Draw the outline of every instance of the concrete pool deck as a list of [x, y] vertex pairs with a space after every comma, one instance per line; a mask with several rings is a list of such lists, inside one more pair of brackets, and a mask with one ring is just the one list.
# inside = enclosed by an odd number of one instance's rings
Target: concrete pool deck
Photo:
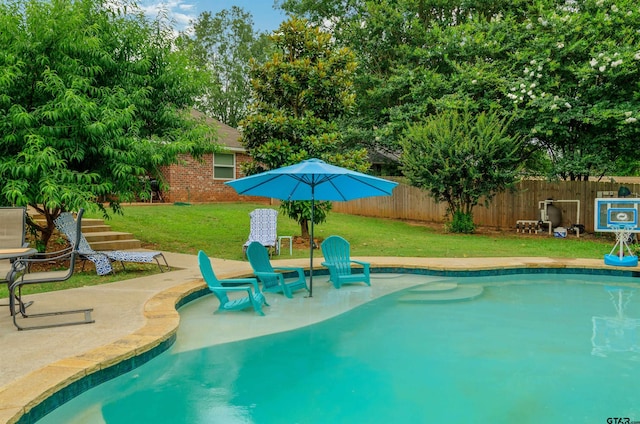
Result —
[[[61, 309], [93, 307], [94, 324], [24, 331], [17, 331], [6, 309], [0, 316], [0, 422], [13, 423], [23, 414], [63, 387], [94, 372], [148, 351], [175, 336], [180, 321], [175, 306], [182, 298], [205, 287], [198, 269], [196, 256], [171, 253], [164, 253], [169, 263], [182, 269], [155, 275], [107, 284], [27, 296], [36, 302], [33, 312]], [[210, 318], [219, 321], [221, 330], [215, 342], [220, 343], [286, 330], [324, 320], [373, 299], [404, 288], [403, 284], [381, 283], [373, 279], [371, 288], [361, 285], [346, 286], [339, 290], [326, 283], [327, 276], [317, 276], [314, 281], [312, 300], [299, 294], [292, 300], [276, 294], [267, 294], [267, 300], [273, 306], [265, 308], [266, 317], [259, 317], [254, 312], [220, 314]], [[640, 268], [620, 268], [605, 266], [603, 260], [550, 258], [432, 258], [356, 257], [371, 262], [372, 268], [416, 268], [442, 271], [449, 270], [461, 271], [521, 268], [617, 269], [637, 272]], [[227, 278], [252, 275], [249, 262], [212, 259], [212, 264], [219, 278]], [[273, 259], [278, 265], [308, 267], [309, 259]], [[321, 257], [314, 262], [314, 266], [320, 268]]]

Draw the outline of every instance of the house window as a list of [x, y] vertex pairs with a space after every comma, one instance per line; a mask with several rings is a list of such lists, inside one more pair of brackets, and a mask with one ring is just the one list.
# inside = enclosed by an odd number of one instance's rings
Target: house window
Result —
[[214, 168], [213, 173], [214, 179], [235, 179], [235, 154], [215, 154], [213, 158], [213, 164]]

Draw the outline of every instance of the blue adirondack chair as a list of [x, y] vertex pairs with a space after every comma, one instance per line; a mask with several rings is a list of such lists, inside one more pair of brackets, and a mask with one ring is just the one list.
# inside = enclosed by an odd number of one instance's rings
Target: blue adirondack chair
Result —
[[[298, 267], [273, 267], [269, 259], [269, 254], [266, 248], [260, 242], [251, 242], [247, 249], [247, 256], [256, 276], [263, 283], [263, 291], [268, 292], [280, 292], [289, 298], [293, 297], [292, 292], [301, 289], [309, 291], [303, 269]], [[285, 275], [292, 273], [298, 274], [294, 279], [285, 279]]]
[[[350, 259], [350, 245], [343, 237], [333, 235], [322, 241], [321, 248], [325, 260], [321, 264], [329, 269], [330, 277], [329, 281], [333, 283], [334, 287], [339, 288], [345, 283], [363, 282], [370, 286], [370, 264], [366, 262], [354, 260]], [[362, 270], [362, 272], [353, 273], [354, 269]], [[361, 267], [352, 268], [353, 263]]]
[[[229, 311], [242, 310], [251, 307], [260, 315], [264, 316], [262, 309], [262, 304], [269, 306], [262, 292], [260, 292], [256, 278], [231, 279], [220, 280], [216, 277], [212, 267], [211, 262], [207, 255], [201, 250], [198, 254], [198, 262], [201, 273], [205, 282], [220, 301], [219, 311]], [[246, 292], [248, 296], [232, 300], [228, 299], [227, 292]], [[232, 286], [223, 286], [223, 283], [234, 285]]]

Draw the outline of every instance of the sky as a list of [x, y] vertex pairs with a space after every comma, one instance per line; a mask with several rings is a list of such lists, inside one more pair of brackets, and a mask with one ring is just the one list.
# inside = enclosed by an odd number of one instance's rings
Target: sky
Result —
[[253, 16], [254, 28], [256, 30], [269, 32], [277, 29], [281, 22], [285, 20], [285, 16], [284, 11], [273, 9], [273, 0], [142, 0], [138, 3], [150, 17], [156, 17], [160, 9], [164, 7], [170, 12], [170, 16], [176, 23], [176, 29], [181, 30], [186, 28], [190, 20], [194, 19], [203, 12], [209, 11], [214, 15], [224, 9], [229, 9], [234, 5], [242, 8]]

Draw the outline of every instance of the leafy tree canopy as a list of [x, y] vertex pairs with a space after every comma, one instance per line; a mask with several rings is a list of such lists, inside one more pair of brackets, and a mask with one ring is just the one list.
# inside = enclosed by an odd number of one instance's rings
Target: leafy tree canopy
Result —
[[[509, 57], [510, 71], [506, 78], [504, 107], [508, 108], [507, 102], [520, 115], [517, 124], [520, 133], [527, 136], [549, 155], [553, 165], [553, 176], [565, 179], [582, 179], [614, 173], [622, 169], [615, 164], [638, 161], [637, 139], [640, 133], [640, 34], [637, 30], [640, 26], [640, 10], [636, 1], [619, 1], [588, 0], [584, 1], [560, 3], [539, 11], [513, 27], [519, 35]], [[512, 23], [505, 23], [504, 33]], [[506, 62], [500, 67], [507, 69]]]
[[[282, 0], [280, 4], [285, 10], [302, 14], [317, 23], [327, 23], [338, 43], [352, 48], [360, 65], [354, 79], [358, 102], [353, 122], [365, 142], [370, 139], [369, 148], [393, 152], [399, 150], [398, 143], [406, 127], [424, 116], [451, 108], [470, 107], [477, 111], [498, 111], [504, 116], [517, 115], [509, 130], [528, 141], [530, 149], [537, 151], [535, 166], [555, 178], [576, 179], [618, 171], [637, 172], [639, 161], [635, 144], [640, 128], [637, 113], [640, 108], [640, 54], [640, 10], [634, 0], [507, 1], [459, 0], [444, 2], [437, 0], [381, 0], [333, 1]], [[546, 157], [549, 166], [545, 167], [540, 157]]]
[[40, 228], [45, 245], [53, 229], [53, 220], [61, 211], [96, 205], [106, 213], [101, 201], [108, 198], [117, 212], [119, 201], [130, 201], [141, 189], [141, 178], [149, 174], [160, 179], [157, 167], [175, 162], [180, 153], [189, 153], [197, 156], [212, 148], [212, 131], [189, 118], [189, 112], [200, 89], [201, 76], [193, 72], [185, 55], [173, 48], [170, 28], [160, 21], [149, 22], [132, 4], [98, 0], [19, 0], [2, 2], [0, 8], [0, 195], [3, 203], [32, 206], [46, 217], [47, 224]]

